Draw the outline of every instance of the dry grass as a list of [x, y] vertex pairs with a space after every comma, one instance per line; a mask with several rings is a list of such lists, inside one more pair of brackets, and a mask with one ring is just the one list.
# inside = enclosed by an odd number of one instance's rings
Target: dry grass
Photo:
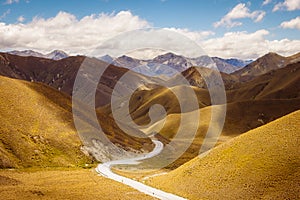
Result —
[[[84, 166], [85, 163], [91, 162], [89, 158], [84, 155], [80, 150], [81, 142], [73, 126], [72, 116], [68, 109], [71, 103], [66, 96], [48, 87], [44, 86], [2, 77], [0, 77], [0, 102], [1, 106], [0, 119], [0, 168], [15, 167], [24, 167], [39, 166], [43, 167], [50, 166], [66, 166], [70, 167], [79, 166]], [[38, 88], [48, 95], [46, 96], [39, 92]]]
[[[231, 103], [227, 105], [227, 112], [224, 127], [220, 138], [219, 139], [218, 144], [223, 143], [243, 133], [268, 123], [273, 120], [283, 116], [300, 108], [299, 99], [293, 99], [289, 100], [259, 100]], [[159, 133], [168, 139], [172, 138], [177, 134], [181, 117], [188, 118], [188, 123], [182, 124], [182, 129], [185, 130], [185, 134], [180, 138], [178, 140], [179, 143], [183, 143], [193, 141], [192, 144], [184, 154], [170, 166], [173, 169], [192, 159], [198, 155], [209, 125], [212, 123], [211, 118], [211, 111], [212, 107], [210, 106], [200, 109], [199, 123], [199, 127], [195, 138], [191, 138], [190, 133], [191, 135], [191, 128], [195, 122], [192, 113], [172, 114], [168, 115], [165, 122], [162, 120], [156, 123], [143, 131], [148, 134], [155, 131]], [[222, 106], [214, 106], [216, 110], [222, 109]], [[211, 125], [218, 127], [218, 122]]]
[[[80, 149], [82, 143], [74, 126], [72, 113], [71, 100], [69, 96], [65, 95], [50, 87], [42, 84], [34, 83], [7, 78], [0, 76], [0, 104], [1, 108], [0, 115], [0, 168], [44, 167], [72, 167], [85, 166], [86, 163], [90, 163], [91, 159], [82, 153]], [[114, 120], [98, 112], [99, 121], [103, 130], [111, 141], [127, 147], [131, 147], [139, 150], [143, 148], [150, 150], [154, 147], [150, 139], [135, 138], [128, 135], [115, 124]], [[143, 134], [142, 132], [136, 131], [138, 133]], [[133, 129], [130, 133], [134, 133]]]
[[0, 170], [0, 189], [1, 199], [9, 200], [20, 199], [26, 199], [30, 200], [39, 199], [47, 199], [51, 200], [58, 199], [92, 199], [117, 200], [146, 199], [155, 199], [122, 184], [100, 176], [90, 170], [52, 170], [54, 169], [48, 170], [43, 169], [43, 171], [38, 171]]
[[300, 127], [299, 121], [300, 115], [300, 110], [263, 126], [248, 132], [225, 143], [215, 148], [206, 156], [202, 158], [198, 157], [166, 175], [151, 179], [148, 183], [155, 187], [184, 196], [190, 199], [300, 199], [300, 159], [299, 155], [300, 149], [299, 143], [300, 137], [299, 133]]

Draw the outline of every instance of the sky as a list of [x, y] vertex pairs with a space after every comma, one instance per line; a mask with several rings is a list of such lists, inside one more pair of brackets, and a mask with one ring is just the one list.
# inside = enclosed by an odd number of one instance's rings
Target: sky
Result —
[[[208, 55], [226, 58], [254, 59], [271, 51], [287, 56], [300, 52], [300, 0], [257, 0], [253, 1], [233, 0], [92, 0], [86, 1], [74, 0], [68, 1], [48, 0], [0, 0], [0, 51], [21, 50], [30, 49], [45, 53], [57, 49], [62, 50], [71, 55], [83, 54], [93, 56], [93, 50], [112, 38], [120, 34], [139, 29], [148, 28], [160, 28], [181, 34], [197, 43]], [[159, 43], [165, 48], [171, 45], [167, 41], [162, 39]]]

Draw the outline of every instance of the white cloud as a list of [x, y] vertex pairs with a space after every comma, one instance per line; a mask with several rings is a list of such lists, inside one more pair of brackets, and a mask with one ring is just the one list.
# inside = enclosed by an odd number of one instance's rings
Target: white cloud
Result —
[[270, 4], [272, 1], [273, 0], [264, 0], [262, 4], [263, 6], [266, 5]]
[[19, 16], [17, 20], [18, 22], [23, 23], [25, 20], [24, 16]]
[[250, 11], [248, 7], [243, 3], [241, 3], [237, 5], [228, 13], [219, 21], [214, 23], [214, 27], [227, 26], [225, 27], [231, 28], [237, 26], [241, 26], [242, 24], [242, 22], [237, 21], [233, 21], [237, 19], [250, 18], [256, 22], [260, 22], [264, 17], [266, 13], [263, 11], [259, 11], [259, 10], [251, 12]]
[[132, 13], [128, 11], [122, 11], [118, 13], [94, 15], [86, 16], [81, 19], [77, 19], [74, 15], [64, 12], [59, 12], [55, 17], [47, 19], [36, 17], [30, 22], [25, 24], [10, 24], [0, 23], [0, 49], [31, 49], [43, 52], [45, 53], [54, 49], [59, 49], [64, 50], [71, 54], [88, 54], [91, 50], [104, 41], [123, 32], [148, 27], [150, 26], [148, 22], [136, 16], [132, 15]]
[[167, 30], [174, 31], [187, 37], [191, 39], [192, 40], [197, 41], [205, 39], [210, 36], [212, 36], [216, 34], [212, 31], [191, 31], [187, 29], [171, 28], [164, 28]]
[[[86, 16], [80, 19], [70, 13], [60, 12], [54, 17], [45, 19], [36, 17], [31, 21], [27, 23], [6, 24], [0, 22], [0, 48], [2, 51], [9, 50], [19, 50], [30, 49], [38, 51], [42, 53], [47, 53], [55, 49], [63, 50], [72, 55], [82, 54], [87, 55], [94, 56], [93, 51], [102, 45], [104, 53], [97, 56], [112, 52], [115, 49], [119, 49], [119, 52], [125, 52], [133, 47], [140, 47], [142, 43], [144, 48], [158, 47], [155, 52], [147, 50], [148, 57], [166, 50], [174, 49], [174, 53], [186, 53], [190, 55], [194, 53], [204, 54], [196, 49], [195, 40], [209, 55], [227, 58], [234, 57], [247, 59], [252, 58], [256, 58], [270, 51], [274, 51], [284, 55], [290, 55], [299, 51], [300, 41], [287, 39], [270, 41], [265, 38], [270, 34], [268, 30], [259, 30], [253, 33], [243, 32], [230, 32], [225, 34], [221, 37], [214, 38], [214, 32], [210, 31], [191, 31], [187, 29], [167, 28], [154, 32], [135, 32], [126, 36], [128, 39], [107, 43], [109, 39], [132, 30], [152, 27], [148, 22], [134, 15], [129, 11], [122, 11], [118, 13], [94, 15]], [[145, 56], [139, 51], [140, 57]], [[177, 35], [171, 32], [178, 33]], [[189, 40], [184, 39], [189, 38]]]
[[298, 17], [297, 17], [289, 21], [285, 21], [281, 23], [280, 27], [284, 28], [295, 29], [299, 29], [300, 31], [300, 16]]
[[5, 0], [7, 1], [3, 4], [8, 5], [15, 3], [19, 3], [19, 0]]
[[287, 11], [299, 10], [300, 8], [300, 0], [286, 0], [283, 2], [278, 3], [274, 6], [273, 11], [274, 12], [280, 10], [289, 10]]
[[5, 17], [10, 14], [11, 10], [9, 9], [3, 13], [0, 17], [0, 20], [5, 19], [3, 18], [7, 18]]
[[[173, 30], [169, 28], [159, 29], [152, 28], [150, 29], [145, 29], [126, 32], [106, 41], [99, 46], [93, 53], [95, 55], [101, 55], [108, 54], [114, 57], [118, 57], [124, 55], [133, 55], [137, 58], [147, 58], [152, 57], [163, 52], [173, 52], [173, 53], [189, 57], [198, 57], [202, 55], [205, 55], [203, 49], [194, 41], [189, 38], [198, 34], [193, 32], [189, 33], [181, 34], [177, 31]], [[147, 55], [142, 55], [143, 52]], [[147, 51], [140, 51], [145, 50]]]
[[226, 33], [223, 37], [215, 38], [210, 39], [202, 42], [202, 48], [206, 51], [208, 55], [221, 57], [226, 58], [232, 58], [232, 57], [244, 59], [255, 59], [269, 52], [276, 52], [282, 55], [291, 55], [299, 52], [300, 40], [291, 40], [287, 39], [277, 40], [269, 40], [265, 37], [271, 33], [266, 30], [262, 29], [252, 33], [244, 32], [230, 32]]

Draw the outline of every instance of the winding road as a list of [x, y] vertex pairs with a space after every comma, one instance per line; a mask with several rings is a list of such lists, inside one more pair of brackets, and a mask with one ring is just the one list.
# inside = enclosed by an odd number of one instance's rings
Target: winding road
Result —
[[101, 175], [105, 177], [119, 182], [127, 185], [139, 191], [151, 196], [164, 200], [184, 200], [185, 198], [180, 197], [173, 194], [169, 193], [163, 191], [146, 185], [140, 182], [124, 177], [114, 173], [111, 171], [111, 167], [115, 165], [120, 165], [125, 164], [132, 165], [136, 165], [140, 163], [139, 161], [154, 157], [155, 156], [159, 154], [160, 154], [163, 149], [163, 145], [160, 141], [154, 140], [152, 140], [155, 145], [155, 147], [152, 152], [143, 155], [135, 158], [126, 159], [111, 161], [101, 164], [97, 165], [96, 171]]

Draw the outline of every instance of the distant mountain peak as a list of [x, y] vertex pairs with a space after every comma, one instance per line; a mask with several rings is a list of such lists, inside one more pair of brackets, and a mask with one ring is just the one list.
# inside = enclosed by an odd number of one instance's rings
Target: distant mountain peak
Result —
[[160, 55], [156, 56], [153, 60], [158, 60], [163, 58], [164, 59], [180, 58], [184, 58], [184, 56], [178, 55], [174, 53], [170, 52]]
[[99, 59], [109, 64], [111, 64], [114, 60], [114, 58], [107, 54], [105, 55], [100, 57]]
[[285, 57], [273, 52], [270, 52], [259, 58], [242, 69], [233, 73], [238, 76], [239, 76], [242, 81], [248, 81], [253, 79], [258, 76], [266, 73], [270, 71], [285, 67], [289, 64], [296, 62], [300, 60], [300, 55], [299, 53], [288, 57]]
[[69, 55], [63, 51], [61, 50], [55, 50], [50, 53], [46, 55], [45, 54], [46, 58], [47, 58], [55, 60], [59, 60], [69, 57]]
[[69, 55], [63, 51], [61, 50], [55, 50], [47, 54], [43, 54], [32, 50], [23, 50], [19, 51], [15, 50], [16, 51], [11, 51], [7, 53], [11, 54], [26, 57], [30, 56], [44, 58], [55, 60], [60, 60], [69, 57]]

